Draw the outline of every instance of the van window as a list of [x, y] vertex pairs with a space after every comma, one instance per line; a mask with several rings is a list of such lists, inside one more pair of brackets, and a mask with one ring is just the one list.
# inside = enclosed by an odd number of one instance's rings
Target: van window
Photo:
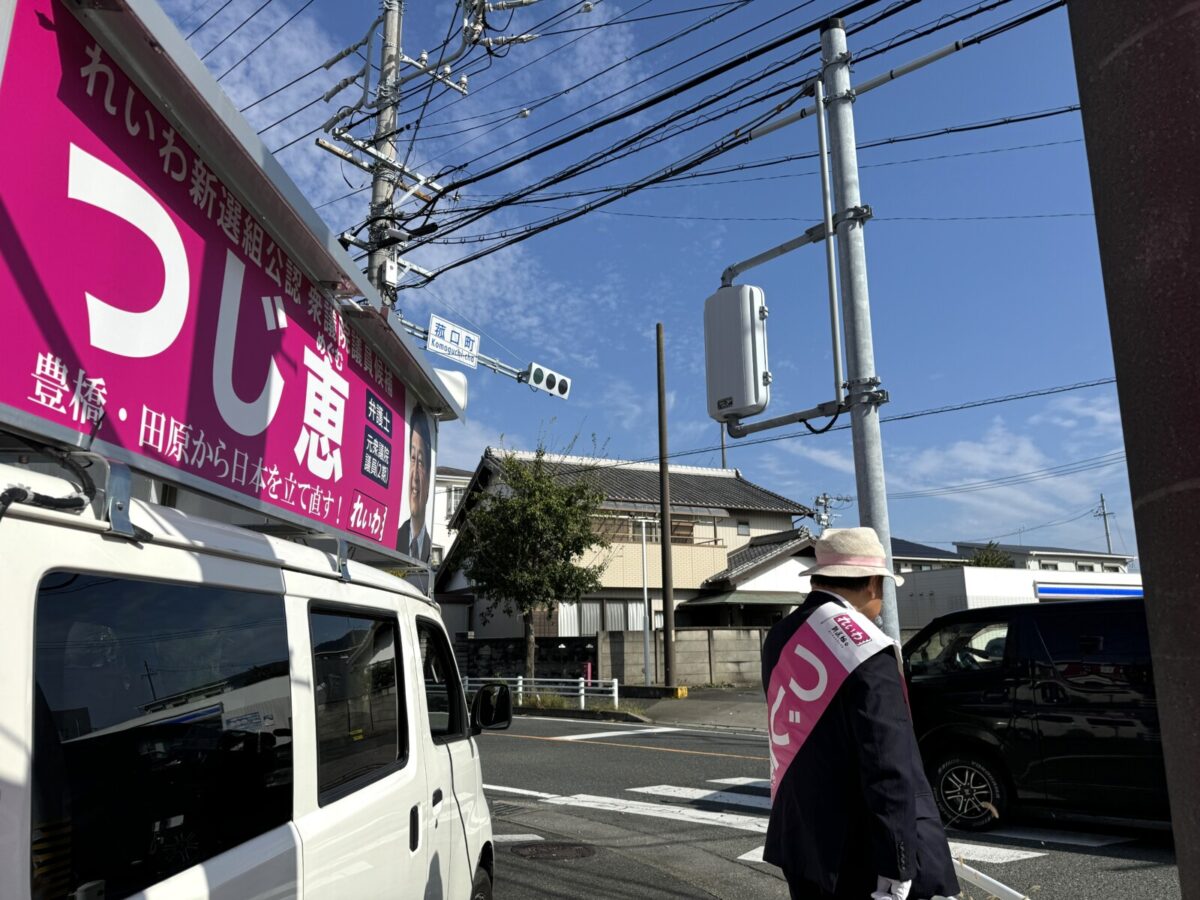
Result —
[[465, 700], [453, 656], [443, 630], [428, 620], [418, 619], [418, 634], [422, 659], [422, 671], [429, 715], [430, 734], [436, 739], [449, 740], [466, 736]]
[[1139, 605], [1123, 605], [1107, 608], [1038, 610], [1036, 620], [1046, 648], [1060, 677], [1074, 687], [1084, 690], [1124, 689], [1150, 693], [1153, 689], [1148, 636], [1143, 608]]
[[915, 676], [943, 675], [954, 672], [999, 669], [1003, 664], [1009, 629], [1008, 622], [985, 621], [955, 622], [935, 631], [914, 647], [909, 654], [910, 672]]
[[36, 615], [32, 828], [32, 897], [65, 897], [87, 882], [101, 882], [108, 897], [124, 897], [285, 823], [292, 815], [291, 696], [283, 597], [205, 586], [188, 586], [57, 571], [46, 576], [39, 586]]
[[397, 678], [399, 653], [396, 621], [389, 617], [316, 608], [309, 614], [314, 661], [314, 691], [316, 707], [319, 800], [323, 804], [404, 764], [407, 757], [407, 727], [401, 679]]

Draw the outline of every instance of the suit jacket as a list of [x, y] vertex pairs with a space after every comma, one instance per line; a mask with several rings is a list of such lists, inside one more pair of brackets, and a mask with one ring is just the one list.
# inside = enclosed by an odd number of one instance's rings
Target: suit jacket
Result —
[[[923, 768], [893, 651], [885, 647], [848, 676], [798, 752], [779, 785], [771, 811], [763, 859], [784, 869], [790, 883], [799, 881], [832, 895], [869, 897], [877, 876], [914, 881], [911, 897], [954, 896], [959, 891], [945, 835]], [[843, 602], [829, 593], [812, 591], [804, 604], [772, 628], [762, 648], [763, 684], [767, 685], [784, 646], [812, 613], [826, 602]]]
[[[396, 547], [400, 552], [409, 553], [412, 541], [411, 526], [411, 519], [405, 521], [399, 529]], [[413, 555], [423, 562], [428, 562], [430, 551], [430, 538], [427, 528], [424, 532], [424, 537], [420, 544], [419, 552]]]

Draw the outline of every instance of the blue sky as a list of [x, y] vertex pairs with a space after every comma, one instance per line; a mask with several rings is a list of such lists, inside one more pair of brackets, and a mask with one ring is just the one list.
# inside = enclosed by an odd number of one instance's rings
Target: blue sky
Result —
[[[671, 453], [717, 446], [720, 432], [705, 412], [702, 308], [725, 266], [793, 237], [820, 219], [820, 196], [813, 159], [646, 190], [439, 277], [428, 288], [403, 291], [398, 299], [406, 317], [422, 323], [434, 312], [482, 333], [482, 350], [519, 367], [537, 359], [573, 377], [572, 397], [565, 403], [481, 369], [471, 373], [468, 419], [442, 428], [439, 462], [471, 469], [487, 444], [529, 449], [542, 437], [553, 450], [579, 435], [575, 452], [591, 453], [593, 438], [607, 457], [633, 459], [656, 455], [654, 323], [666, 328]], [[1073, 114], [860, 151], [863, 198], [877, 215], [866, 231], [877, 370], [891, 396], [885, 416], [1110, 377], [1113, 367], [1080, 119]], [[818, 0], [737, 41], [731, 36], [800, 5], [780, 0], [714, 5], [712, 0], [593, 0], [593, 11], [570, 14], [546, 30], [587, 28], [622, 16], [659, 18], [546, 37], [515, 47], [473, 77], [467, 99], [435, 90], [409, 158], [428, 175], [470, 162], [474, 173], [837, 9], [836, 2]], [[1115, 388], [1110, 385], [883, 425], [889, 492], [913, 492], [1032, 473], [1124, 450]], [[1062, 9], [858, 98], [855, 111], [859, 143], [1071, 105], [1077, 95], [1066, 12]], [[983, 539], [1104, 549], [1103, 523], [1089, 514], [1103, 491], [1112, 512], [1114, 550], [1136, 554], [1124, 463], [1014, 485], [891, 502], [893, 535], [926, 543]], [[831, 399], [824, 257], [817, 246], [773, 262], [742, 278], [766, 290], [774, 416]], [[221, 82], [240, 107], [259, 99], [360, 38], [379, 10], [367, 0], [316, 0]], [[855, 494], [849, 431], [742, 446], [729, 440], [728, 462], [759, 483], [804, 503], [821, 493]], [[530, 184], [811, 43], [814, 35], [597, 133], [463, 189], [458, 209]], [[276, 156], [335, 229], [356, 226], [367, 215], [367, 192], [329, 203], [366, 183], [367, 175], [314, 147], [310, 136]], [[761, 105], [671, 138], [549, 190], [575, 190], [629, 182], [700, 149], [764, 109]], [[184, 34], [221, 9], [190, 41], [203, 54], [261, 5], [260, 0], [166, 3]], [[861, 64], [856, 82], [1042, 4], [1016, 1]], [[258, 129], [313, 101], [361, 62], [353, 57], [301, 80], [246, 113]], [[205, 60], [218, 75], [304, 6], [303, 0], [274, 0]], [[815, 151], [816, 127], [808, 120], [732, 151], [708, 165], [723, 166]], [[924, 0], [849, 40], [858, 52], [975, 4]], [[409, 2], [402, 45], [409, 56], [439, 46], [452, 19], [453, 4]], [[454, 236], [514, 228], [582, 202], [568, 197], [498, 211]], [[317, 102], [262, 135], [274, 149], [314, 128], [360, 89], [350, 87], [332, 104]], [[519, 116], [515, 109], [570, 86], [686, 27], [728, 10], [720, 19]], [[415, 262], [434, 270], [486, 244], [431, 244], [412, 251]], [[543, 0], [514, 14], [509, 35], [581, 4]], [[749, 86], [738, 97], [808, 75], [811, 59]], [[720, 465], [712, 449], [678, 459], [692, 465]], [[535, 136], [532, 131], [595, 102], [594, 107]], [[840, 509], [837, 525], [857, 523], [857, 506]], [[719, 48], [662, 76], [662, 70], [719, 44]], [[482, 69], [486, 58], [477, 50], [465, 70]], [[886, 8], [883, 3], [848, 20], [851, 25]], [[444, 222], [457, 214], [453, 204], [438, 208]]]

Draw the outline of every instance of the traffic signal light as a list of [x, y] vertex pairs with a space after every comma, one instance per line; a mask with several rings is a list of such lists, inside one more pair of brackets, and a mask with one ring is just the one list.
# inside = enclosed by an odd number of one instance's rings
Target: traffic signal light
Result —
[[533, 387], [565, 400], [569, 397], [570, 387], [570, 379], [538, 363], [534, 362], [523, 372], [521, 380], [529, 384]]

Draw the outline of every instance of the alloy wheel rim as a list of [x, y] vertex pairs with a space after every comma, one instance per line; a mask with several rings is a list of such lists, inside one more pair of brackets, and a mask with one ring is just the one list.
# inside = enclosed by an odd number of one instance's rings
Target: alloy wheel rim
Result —
[[941, 778], [940, 791], [944, 801], [957, 818], [975, 819], [990, 814], [994, 806], [994, 794], [990, 781], [980, 769], [969, 765], [959, 765], [947, 770]]

